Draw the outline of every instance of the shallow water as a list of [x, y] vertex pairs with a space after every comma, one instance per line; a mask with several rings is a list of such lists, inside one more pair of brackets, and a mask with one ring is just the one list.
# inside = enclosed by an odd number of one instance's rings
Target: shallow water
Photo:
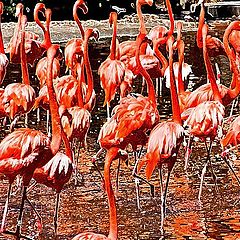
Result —
[[[184, 148], [180, 149], [179, 157], [171, 176], [167, 201], [167, 215], [165, 221], [165, 234], [163, 238], [160, 233], [160, 194], [158, 173], [156, 171], [151, 181], [155, 186], [155, 197], [150, 196], [149, 186], [141, 182], [141, 211], [137, 210], [134, 178], [131, 175], [131, 171], [123, 163], [120, 172], [120, 184], [117, 199], [119, 234], [119, 239], [211, 239], [240, 239], [239, 192], [240, 188], [225, 164], [218, 156], [219, 150], [219, 143], [215, 143], [213, 149], [213, 167], [218, 178], [218, 191], [217, 193], [209, 168], [206, 174], [201, 203], [197, 201], [200, 181], [201, 170], [206, 161], [206, 154], [203, 143], [197, 141], [193, 147], [193, 152], [190, 159], [187, 171], [184, 171]], [[107, 234], [109, 226], [108, 219], [108, 207], [106, 194], [103, 190], [100, 177], [90, 160], [99, 148], [96, 139], [100, 128], [106, 118], [105, 108], [102, 107], [103, 99], [103, 91], [100, 87], [97, 71], [100, 63], [108, 56], [110, 39], [100, 39], [99, 43], [92, 43], [90, 47], [90, 56], [95, 82], [95, 89], [97, 93], [97, 104], [92, 114], [92, 126], [87, 140], [88, 146], [86, 151], [81, 150], [78, 168], [84, 179], [83, 183], [75, 186], [72, 180], [67, 184], [61, 194], [61, 202], [59, 211], [58, 232], [58, 239], [65, 240], [70, 239], [80, 232], [89, 231]], [[26, 202], [22, 231], [26, 235], [33, 236], [37, 239], [53, 239], [53, 223], [55, 192], [43, 186], [38, 186], [29, 193], [29, 198], [42, 216], [43, 226], [43, 232], [39, 236], [36, 224], [37, 217]], [[192, 64], [196, 82], [192, 83], [197, 87], [206, 80], [202, 56], [195, 44], [195, 37], [193, 33], [184, 33], [186, 44], [186, 53], [185, 62]], [[7, 221], [7, 228], [14, 230], [20, 202], [20, 192], [11, 196]], [[222, 74], [223, 83], [228, 85], [230, 77], [228, 66], [228, 61], [226, 57], [219, 57], [215, 59], [218, 63]], [[164, 96], [159, 99], [159, 109], [163, 120], [169, 115], [170, 101], [164, 89]], [[1, 217], [8, 185], [4, 176], [0, 176], [0, 219]], [[15, 79], [19, 81], [20, 66], [10, 64], [4, 85]], [[41, 124], [37, 124], [35, 111], [29, 115], [29, 127], [36, 127], [45, 131], [46, 117], [43, 111]], [[239, 163], [237, 156], [232, 155], [233, 165], [238, 175]], [[115, 189], [115, 182], [117, 162], [113, 163], [112, 170], [112, 181]], [[133, 89], [139, 92], [141, 84], [137, 81]], [[103, 167], [104, 154], [98, 163], [102, 171]], [[135, 162], [129, 148], [130, 164]], [[0, 236], [0, 239], [14, 239], [8, 236]], [[2, 137], [8, 133], [3, 128], [1, 132]], [[37, 82], [33, 77], [33, 83], [37, 89]], [[17, 126], [21, 126], [22, 122], [20, 120]], [[35, 69], [31, 69], [32, 76]], [[117, 104], [115, 100], [112, 105]]]

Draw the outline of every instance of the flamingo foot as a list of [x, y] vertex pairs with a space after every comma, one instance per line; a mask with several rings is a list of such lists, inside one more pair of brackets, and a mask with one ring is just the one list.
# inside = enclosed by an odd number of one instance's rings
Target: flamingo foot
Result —
[[6, 230], [1, 233], [8, 235], [15, 236], [16, 236], [16, 240], [17, 238], [18, 240], [22, 238], [25, 239], [30, 240], [34, 240], [34, 239], [27, 236], [22, 235], [17, 233], [18, 232], [14, 232]]

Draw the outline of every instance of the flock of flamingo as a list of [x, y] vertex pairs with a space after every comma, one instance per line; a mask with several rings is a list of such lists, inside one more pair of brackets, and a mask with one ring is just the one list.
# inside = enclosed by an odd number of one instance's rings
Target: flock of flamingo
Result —
[[[107, 118], [99, 133], [98, 140], [100, 151], [92, 157], [93, 163], [98, 160], [99, 154], [106, 150], [103, 181], [109, 204], [109, 218], [110, 228], [108, 236], [87, 232], [81, 233], [72, 240], [89, 239], [109, 239], [114, 240], [118, 238], [117, 210], [115, 196], [111, 183], [110, 167], [113, 161], [119, 159], [125, 162], [128, 157], [127, 146], [131, 145], [135, 158], [135, 165], [132, 173], [136, 180], [137, 202], [139, 208], [139, 179], [153, 187], [148, 181], [155, 170], [159, 169], [161, 196], [161, 232], [164, 233], [164, 220], [166, 213], [167, 191], [170, 177], [184, 139], [188, 138], [185, 168], [191, 151], [191, 144], [195, 136], [205, 143], [207, 152], [207, 159], [202, 172], [199, 194], [200, 200], [205, 172], [208, 164], [211, 166], [211, 155], [212, 143], [216, 139], [222, 150], [222, 158], [240, 183], [228, 157], [228, 152], [240, 144], [240, 115], [230, 124], [228, 132], [220, 134], [225, 114], [225, 107], [237, 98], [240, 90], [239, 53], [240, 21], [234, 21], [226, 28], [222, 41], [208, 34], [208, 27], [204, 18], [204, 0], [200, 0], [201, 9], [196, 40], [198, 46], [202, 51], [209, 83], [204, 84], [192, 92], [185, 89], [183, 77], [188, 68], [184, 62], [184, 43], [181, 33], [183, 25], [181, 21], [175, 24], [170, 2], [166, 0], [170, 23], [169, 29], [163, 26], [155, 26], [147, 33], [141, 9], [143, 5], [152, 5], [154, 0], [136, 0], [136, 9], [140, 24], [139, 33], [134, 41], [119, 42], [117, 38], [117, 12], [110, 12], [109, 23], [113, 30], [109, 56], [100, 66], [98, 72], [105, 95], [104, 105], [107, 105]], [[84, 0], [76, 0], [73, 9], [73, 16], [79, 28], [82, 37], [71, 39], [67, 42], [63, 53], [58, 44], [53, 44], [50, 36], [51, 11], [42, 3], [35, 4], [34, 19], [43, 32], [44, 38], [42, 42], [38, 41], [38, 35], [24, 30], [28, 20], [23, 13], [25, 7], [20, 2], [16, 7], [16, 15], [18, 19], [13, 35], [6, 49], [9, 54], [9, 60], [5, 53], [2, 32], [0, 30], [0, 83], [3, 82], [9, 62], [21, 64], [22, 82], [8, 84], [5, 88], [0, 88], [0, 119], [10, 118], [10, 133], [0, 142], [0, 173], [5, 175], [9, 181], [9, 187], [1, 225], [1, 233], [14, 236], [18, 239], [32, 239], [22, 234], [21, 229], [25, 200], [34, 208], [27, 196], [31, 179], [35, 179], [35, 183], [43, 184], [56, 190], [57, 194], [54, 228], [57, 237], [57, 223], [59, 195], [63, 187], [70, 179], [72, 175], [77, 179], [78, 158], [76, 149], [86, 146], [86, 140], [91, 120], [91, 113], [95, 105], [96, 95], [94, 89], [94, 81], [88, 51], [89, 40], [93, 38], [97, 41], [99, 37], [99, 30], [91, 28], [83, 29], [77, 13], [79, 8], [85, 14], [89, 11]], [[153, 79], [161, 78], [168, 74], [172, 106], [172, 118], [162, 122], [157, 107], [157, 101]], [[23, 189], [21, 204], [15, 233], [7, 230], [5, 226], [13, 182], [21, 176]], [[47, 110], [51, 125], [47, 124], [47, 135], [38, 130], [27, 128], [14, 129], [19, 118], [24, 115], [27, 125], [27, 113], [40, 107]], [[229, 59], [232, 78], [230, 88], [217, 83], [210, 58], [225, 54]], [[147, 86], [147, 96], [131, 92], [134, 80], [139, 74]], [[36, 66], [36, 75], [39, 80], [40, 90], [37, 94], [31, 85], [27, 65]], [[118, 91], [121, 98], [118, 104], [110, 111], [110, 104]], [[60, 76], [60, 64], [63, 58], [69, 75]], [[167, 179], [163, 181], [162, 171], [163, 165], [167, 165]], [[178, 63], [173, 62], [174, 51], [178, 52]], [[45, 26], [39, 19], [39, 13], [45, 17]], [[141, 157], [141, 149], [146, 147], [146, 154]], [[145, 169], [145, 177], [140, 177], [139, 172]], [[0, 1], [0, 14], [3, 14], [3, 3]], [[177, 39], [173, 37], [175, 26], [177, 30]], [[168, 57], [161, 52], [165, 47]], [[211, 167], [212, 175], [216, 177]]]

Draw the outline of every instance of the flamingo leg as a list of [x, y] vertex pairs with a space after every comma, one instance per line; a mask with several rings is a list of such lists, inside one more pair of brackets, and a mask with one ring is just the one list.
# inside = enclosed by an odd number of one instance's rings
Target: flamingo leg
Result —
[[3, 214], [2, 222], [1, 224], [1, 228], [0, 232], [3, 233], [4, 231], [4, 227], [5, 223], [8, 210], [8, 206], [11, 193], [11, 190], [12, 184], [10, 184], [8, 190], [7, 198], [4, 209]]
[[39, 124], [40, 120], [40, 108], [38, 108], [36, 109], [37, 113], [37, 121]]
[[96, 155], [92, 157], [91, 162], [92, 160], [92, 163], [98, 172], [100, 176], [100, 177], [104, 183], [104, 179], [102, 174], [97, 164], [96, 165], [97, 159], [102, 153], [104, 149], [102, 147], [96, 154]]
[[50, 133], [50, 128], [49, 121], [50, 115], [49, 110], [47, 110], [46, 118], [46, 122], [47, 134], [49, 137]]
[[121, 161], [120, 163], [120, 157], [118, 160], [118, 164], [116, 176], [116, 191], [118, 194], [119, 186], [119, 177], [120, 169], [120, 165]]
[[25, 116], [25, 125], [27, 128], [28, 124], [28, 113], [26, 113]]
[[234, 175], [240, 187], [240, 181], [233, 168], [230, 161], [229, 160], [226, 156], [222, 156], [222, 158], [227, 165]]
[[56, 202], [55, 212], [54, 221], [54, 229], [55, 237], [57, 237], [57, 228], [58, 214], [59, 205], [60, 197], [60, 193], [59, 192], [57, 193]]
[[107, 120], [111, 119], [110, 118], [110, 105], [107, 101]]
[[146, 82], [145, 84], [145, 80], [142, 76], [142, 81], [141, 94], [143, 94], [144, 89]]
[[212, 142], [210, 139], [210, 144], [208, 148], [207, 143], [205, 140], [205, 144], [207, 151], [207, 156], [210, 167], [210, 168], [213, 178], [215, 186], [215, 189], [218, 194], [219, 192], [219, 190], [217, 184], [217, 177], [213, 169], [211, 158]]
[[16, 116], [12, 122], [11, 122], [9, 131], [12, 132], [14, 131], [14, 128], [19, 118], [19, 116]]
[[21, 235], [21, 229], [23, 214], [24, 207], [24, 203], [27, 198], [26, 199], [27, 190], [27, 186], [24, 186], [23, 191], [22, 200], [20, 208], [20, 210], [17, 223], [16, 235], [16, 239], [19, 240], [20, 240], [22, 236]]
[[189, 136], [188, 143], [187, 143], [185, 155], [184, 157], [185, 161], [184, 169], [186, 172], [188, 164], [188, 163], [192, 149], [192, 144], [193, 138], [190, 134]]
[[208, 163], [209, 162], [206, 162], [203, 169], [202, 168], [201, 179], [199, 191], [198, 197], [199, 203], [201, 200], [202, 189], [204, 178], [206, 171]]

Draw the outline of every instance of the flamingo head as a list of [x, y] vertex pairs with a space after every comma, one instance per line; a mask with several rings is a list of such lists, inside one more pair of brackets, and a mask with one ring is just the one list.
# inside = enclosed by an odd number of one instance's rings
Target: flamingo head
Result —
[[3, 13], [3, 4], [4, 3], [0, 2], [0, 15], [4, 14]]
[[35, 5], [34, 12], [34, 16], [36, 14], [37, 15], [40, 11], [43, 15], [44, 16], [45, 16], [45, 12], [46, 8], [44, 3], [38, 3]]
[[22, 15], [23, 14], [23, 10], [24, 6], [22, 3], [18, 3], [16, 6], [15, 18], [16, 17], [17, 17], [21, 14]]

